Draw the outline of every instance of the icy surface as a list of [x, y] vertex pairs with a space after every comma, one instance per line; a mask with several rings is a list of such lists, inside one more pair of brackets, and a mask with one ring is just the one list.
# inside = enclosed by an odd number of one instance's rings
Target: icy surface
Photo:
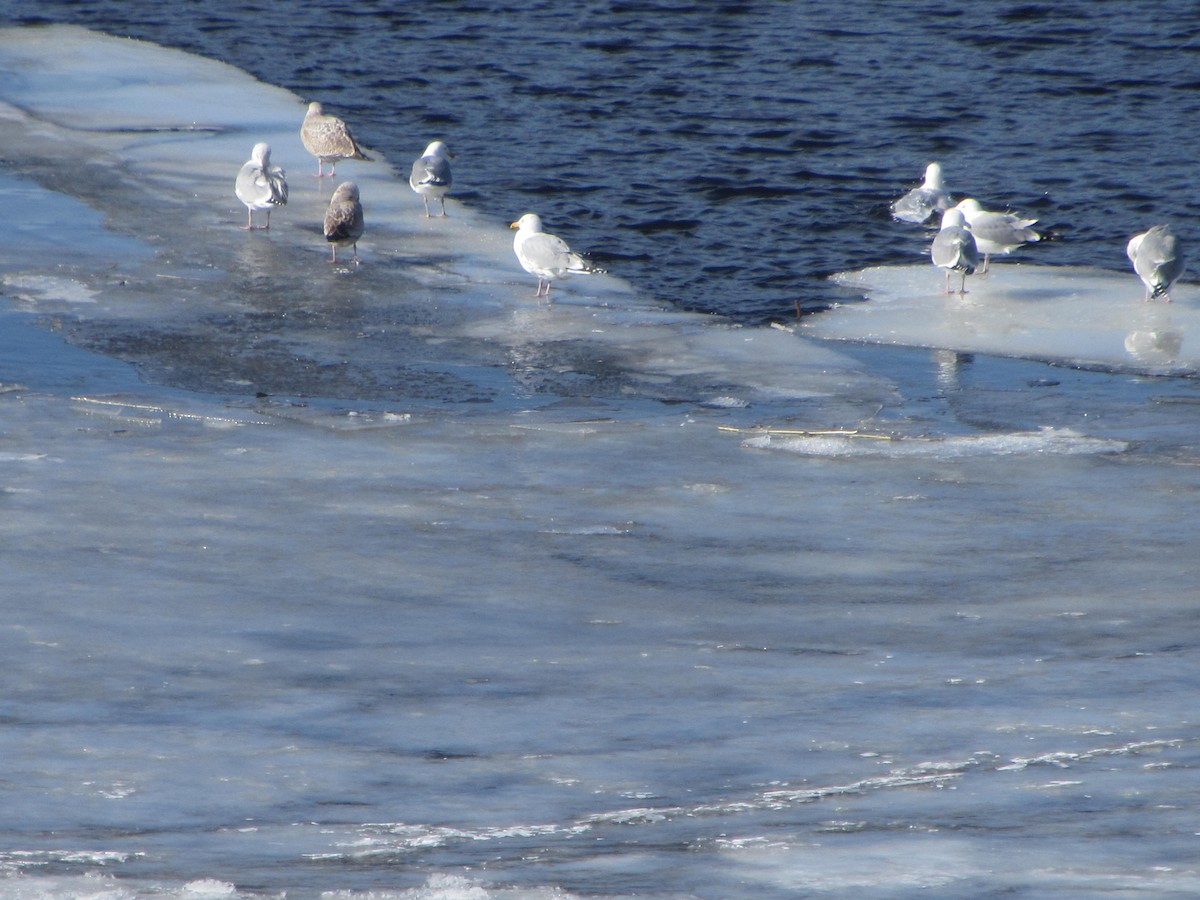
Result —
[[[386, 162], [346, 164], [368, 207], [361, 267], [329, 266], [317, 227], [328, 187], [310, 184], [297, 133], [303, 102], [223, 66], [157, 48], [61, 28], [0, 31], [0, 198], [25, 212], [0, 254], [0, 655], [5, 661], [0, 707], [0, 884], [11, 897], [610, 897], [1193, 896], [1198, 888], [1194, 811], [1199, 800], [1194, 611], [1200, 408], [1193, 381], [1074, 371], [1071, 364], [1138, 372], [1111, 339], [1166, 316], [1185, 338], [1196, 297], [1184, 286], [1172, 308], [1141, 306], [1131, 279], [1000, 266], [964, 300], [922, 294], [933, 267], [873, 273], [871, 300], [789, 328], [743, 328], [653, 304], [616, 277], [579, 280], [542, 303], [512, 257], [507, 229], [451, 202], [447, 221], [421, 219], [418, 200]], [[255, 140], [268, 140], [294, 185], [269, 233], [244, 234], [232, 179]], [[1105, 337], [1071, 339], [1087, 295], [1099, 305]], [[903, 335], [853, 333], [907, 304]], [[973, 326], [944, 324], [980, 306]]]

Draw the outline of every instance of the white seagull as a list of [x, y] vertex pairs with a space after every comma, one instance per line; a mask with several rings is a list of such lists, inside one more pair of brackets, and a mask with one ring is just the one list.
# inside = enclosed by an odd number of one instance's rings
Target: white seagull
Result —
[[1168, 224], [1154, 226], [1144, 233], [1135, 236], [1128, 242], [1126, 252], [1136, 272], [1146, 286], [1145, 301], [1163, 297], [1170, 303], [1169, 289], [1185, 269], [1185, 260], [1178, 241]]
[[331, 262], [336, 264], [336, 250], [338, 246], [353, 246], [354, 262], [358, 265], [356, 244], [365, 229], [364, 219], [359, 190], [355, 182], [347, 181], [339, 185], [333, 195], [323, 223], [324, 236], [331, 246], [332, 253]]
[[545, 284], [544, 296], [549, 297], [552, 281], [565, 275], [601, 273], [605, 271], [596, 267], [575, 252], [559, 237], [543, 232], [540, 217], [533, 213], [526, 213], [509, 226], [518, 229], [514, 239], [514, 251], [521, 266], [528, 272], [538, 278], [538, 287], [535, 296], [543, 296], [542, 289]]
[[248, 222], [243, 230], [255, 230], [253, 214], [255, 209], [267, 209], [266, 224], [258, 227], [264, 230], [269, 229], [270, 213], [274, 207], [287, 205], [288, 191], [284, 170], [270, 163], [270, 146], [263, 141], [254, 145], [250, 158], [241, 168], [235, 181], [235, 194], [248, 208]]
[[933, 264], [945, 270], [945, 293], [950, 295], [950, 272], [957, 271], [961, 273], [960, 293], [965, 294], [965, 277], [974, 273], [978, 265], [978, 252], [975, 240], [965, 223], [965, 219], [961, 211], [956, 208], [950, 208], [943, 213], [940, 230], [933, 240], [931, 247], [931, 256]]
[[954, 204], [944, 185], [942, 169], [939, 163], [931, 161], [926, 168], [923, 183], [891, 204], [891, 213], [896, 219], [923, 225], [935, 212], [947, 209]]
[[955, 206], [961, 211], [976, 242], [977, 249], [984, 254], [984, 262], [980, 274], [987, 272], [991, 254], [1007, 254], [1024, 244], [1041, 240], [1041, 235], [1031, 227], [1039, 220], [1024, 218], [1008, 213], [989, 211], [982, 208], [981, 204], [974, 198], [966, 198]]
[[425, 208], [425, 216], [429, 219], [429, 198], [433, 197], [441, 202], [441, 216], [445, 216], [445, 196], [452, 184], [452, 178], [449, 160], [454, 155], [443, 141], [434, 141], [426, 147], [421, 157], [415, 161], [412, 166], [409, 182], [413, 190], [421, 195]]
[[310, 102], [300, 132], [302, 142], [306, 150], [318, 159], [318, 171], [315, 177], [324, 177], [323, 164], [327, 162], [331, 164], [330, 178], [335, 175], [337, 162], [342, 159], [373, 160], [360, 149], [345, 122], [341, 119], [331, 115], [324, 114], [321, 102]]

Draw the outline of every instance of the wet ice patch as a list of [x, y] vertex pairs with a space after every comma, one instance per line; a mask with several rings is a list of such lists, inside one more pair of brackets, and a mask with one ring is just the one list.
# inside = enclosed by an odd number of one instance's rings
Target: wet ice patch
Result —
[[97, 292], [73, 279], [51, 275], [18, 274], [3, 276], [3, 288], [5, 293], [20, 302], [35, 304], [47, 301], [75, 304], [90, 304], [95, 302]]
[[161, 426], [171, 423], [189, 423], [211, 428], [230, 428], [248, 425], [270, 425], [270, 419], [253, 413], [226, 407], [219, 413], [203, 409], [198, 402], [180, 397], [171, 398], [171, 402], [150, 402], [134, 397], [111, 396], [77, 396], [72, 398], [73, 408], [86, 415], [99, 417], [123, 425], [134, 425], [150, 427]]
[[[106, 260], [147, 257], [149, 248], [134, 239], [103, 227], [105, 215], [83, 202], [67, 194], [45, 188], [30, 180], [0, 169], [0, 194], [4, 202], [7, 228], [5, 241], [8, 258], [13, 262], [38, 270], [86, 261], [93, 265]], [[0, 101], [0, 128], [18, 136], [25, 121], [12, 121]], [[69, 182], [58, 178], [58, 185], [68, 187]]]
[[1128, 445], [1124, 441], [1091, 437], [1071, 430], [1046, 427], [1037, 431], [994, 434], [944, 436], [903, 436], [856, 431], [834, 432], [793, 432], [767, 429], [744, 440], [745, 446], [760, 449], [779, 450], [802, 455], [826, 457], [873, 457], [950, 459], [989, 456], [1108, 454], [1124, 452]]
[[215, 879], [207, 878], [189, 882], [184, 885], [181, 892], [182, 896], [194, 900], [217, 900], [217, 898], [230, 898], [239, 896], [236, 887], [232, 884]]

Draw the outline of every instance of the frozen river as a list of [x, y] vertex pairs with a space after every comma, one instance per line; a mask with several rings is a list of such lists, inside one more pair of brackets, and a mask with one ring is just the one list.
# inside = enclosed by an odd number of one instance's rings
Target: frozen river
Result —
[[[0, 31], [0, 193], [11, 227], [0, 257], [0, 684], [0, 894], [22, 897], [376, 896], [380, 898], [1196, 896], [1200, 649], [1196, 626], [1200, 395], [1194, 374], [1199, 292], [1182, 284], [1171, 307], [1144, 304], [1130, 272], [1001, 263], [964, 298], [940, 297], [941, 273], [929, 265], [866, 267], [828, 285], [841, 307], [779, 327], [745, 325], [664, 305], [615, 275], [573, 280], [542, 302], [512, 256], [508, 225], [452, 200], [448, 219], [426, 220], [403, 175], [408, 159], [343, 164], [338, 174], [361, 185], [367, 225], [358, 266], [330, 265], [318, 225], [328, 198], [298, 140], [303, 99], [207, 59], [64, 27]], [[245, 233], [232, 179], [257, 140], [269, 141], [293, 188], [268, 232]]]

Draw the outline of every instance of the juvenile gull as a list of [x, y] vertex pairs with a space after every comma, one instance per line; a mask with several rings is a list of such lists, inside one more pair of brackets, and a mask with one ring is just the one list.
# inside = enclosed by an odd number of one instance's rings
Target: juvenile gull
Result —
[[942, 169], [939, 163], [931, 161], [926, 168], [923, 184], [910, 191], [891, 205], [891, 213], [897, 219], [922, 225], [937, 211], [947, 209], [954, 204], [944, 186]]
[[1185, 269], [1185, 259], [1178, 242], [1169, 225], [1164, 224], [1152, 227], [1147, 231], [1132, 238], [1127, 245], [1127, 254], [1136, 272], [1146, 286], [1145, 301], [1163, 297], [1170, 303], [1169, 289]]
[[961, 211], [975, 240], [978, 250], [984, 254], [984, 261], [979, 273], [987, 273], [991, 254], [1008, 254], [1022, 244], [1041, 240], [1041, 235], [1031, 227], [1039, 220], [1023, 218], [1007, 213], [984, 210], [976, 199], [966, 198], [958, 203], [956, 208]]
[[235, 194], [248, 208], [248, 222], [244, 229], [251, 230], [255, 229], [253, 215], [254, 209], [267, 209], [266, 224], [259, 227], [264, 230], [269, 229], [270, 212], [273, 208], [287, 204], [288, 190], [284, 170], [270, 163], [270, 147], [266, 142], [259, 142], [253, 148], [250, 158], [241, 168], [235, 182]]
[[943, 213], [940, 230], [933, 240], [931, 247], [931, 257], [934, 264], [945, 270], [945, 286], [944, 293], [950, 294], [950, 272], [957, 271], [961, 273], [961, 281], [959, 293], [965, 294], [965, 277], [974, 273], [978, 264], [978, 253], [975, 240], [965, 225], [965, 219], [961, 211], [956, 208], [950, 208]]
[[441, 216], [445, 216], [445, 196], [452, 184], [451, 170], [449, 160], [454, 155], [443, 141], [434, 141], [427, 146], [421, 157], [413, 163], [409, 181], [413, 190], [421, 195], [425, 208], [425, 217], [430, 217], [428, 200], [431, 196], [441, 202]]
[[344, 121], [334, 116], [324, 114], [321, 102], [310, 102], [300, 132], [302, 142], [307, 151], [316, 157], [318, 162], [318, 171], [315, 177], [324, 177], [323, 164], [327, 162], [331, 165], [330, 177], [336, 175], [336, 163], [342, 159], [352, 159], [369, 161], [373, 159], [360, 149]]
[[573, 274], [590, 274], [604, 272], [576, 253], [559, 237], [543, 232], [540, 217], [533, 213], [526, 213], [509, 226], [518, 229], [514, 239], [514, 251], [521, 266], [528, 272], [538, 277], [538, 287], [535, 296], [543, 296], [542, 289], [545, 284], [544, 296], [549, 297], [551, 286], [554, 279]]
[[347, 181], [339, 185], [333, 195], [323, 223], [325, 239], [330, 242], [332, 253], [331, 262], [336, 264], [336, 250], [338, 246], [353, 246], [354, 262], [358, 265], [356, 245], [365, 228], [364, 219], [359, 190], [355, 182]]

